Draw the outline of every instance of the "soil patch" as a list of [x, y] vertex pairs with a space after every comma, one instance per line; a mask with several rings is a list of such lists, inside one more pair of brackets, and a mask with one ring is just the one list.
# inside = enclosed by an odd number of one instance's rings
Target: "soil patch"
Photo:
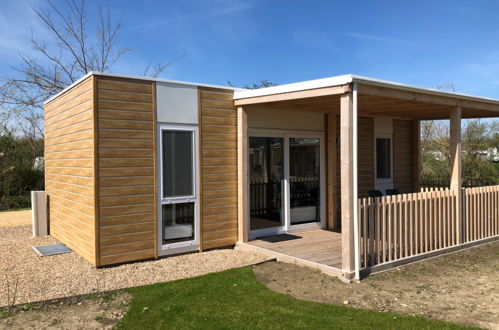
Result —
[[268, 262], [254, 266], [253, 270], [258, 280], [274, 291], [284, 293], [300, 299], [337, 304], [343, 304], [358, 308], [418, 315], [459, 323], [495, 329], [499, 329], [499, 241], [486, 245], [397, 268], [384, 273], [374, 274], [363, 280], [358, 284], [346, 284], [337, 279], [308, 268], [277, 262]]
[[14, 308], [9, 312], [6, 308], [0, 309], [0, 329], [68, 329], [111, 329], [125, 314], [129, 307], [131, 299], [131, 294], [121, 291], [114, 292], [94, 294], [86, 296], [75, 297], [56, 300], [48, 302], [28, 304]]

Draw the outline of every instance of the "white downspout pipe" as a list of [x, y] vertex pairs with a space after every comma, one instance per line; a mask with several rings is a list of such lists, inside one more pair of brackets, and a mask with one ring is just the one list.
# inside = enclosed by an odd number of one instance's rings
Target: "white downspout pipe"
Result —
[[352, 103], [353, 129], [353, 189], [354, 207], [353, 211], [354, 231], [354, 257], [355, 279], [358, 282], [360, 279], [360, 246], [358, 210], [358, 122], [358, 85], [355, 81], [353, 84], [353, 99]]

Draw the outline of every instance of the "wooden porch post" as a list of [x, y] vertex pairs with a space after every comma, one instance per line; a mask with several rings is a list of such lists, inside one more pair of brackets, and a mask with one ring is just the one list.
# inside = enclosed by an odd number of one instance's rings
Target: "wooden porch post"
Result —
[[413, 192], [420, 192], [421, 170], [421, 129], [420, 120], [416, 119], [412, 121], [413, 141], [412, 140], [413, 146]]
[[238, 242], [248, 242], [249, 223], [247, 215], [248, 195], [248, 153], [247, 114], [244, 108], [240, 106], [237, 109], [237, 122], [238, 160], [237, 159], [238, 167]]
[[463, 239], [462, 235], [463, 221], [463, 205], [461, 187], [462, 189], [462, 175], [461, 132], [461, 107], [456, 108], [451, 110], [450, 117], [450, 134], [451, 168], [450, 188], [456, 192], [456, 232], [457, 244], [462, 243]]
[[342, 270], [349, 272], [354, 272], [354, 208], [356, 204], [354, 200], [354, 146], [353, 139], [354, 129], [353, 106], [353, 93], [349, 92], [341, 96], [340, 123], [340, 140], [341, 144], [340, 151], [341, 175], [341, 221], [342, 243]]
[[327, 219], [327, 227], [330, 229], [338, 229], [337, 212], [336, 192], [337, 162], [337, 154], [336, 156], [337, 148], [336, 141], [337, 129], [336, 125], [337, 121], [335, 112], [330, 112], [326, 114], [327, 122], [326, 120], [327, 136], [327, 160], [326, 164], [327, 172], [327, 212], [328, 210]]

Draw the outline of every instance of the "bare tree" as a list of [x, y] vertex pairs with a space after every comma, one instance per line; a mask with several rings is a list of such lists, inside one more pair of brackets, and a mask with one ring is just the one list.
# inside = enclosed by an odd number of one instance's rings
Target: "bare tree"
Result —
[[143, 71], [142, 75], [145, 76], [156, 78], [167, 68], [177, 61], [181, 59], [185, 56], [185, 53], [181, 55], [166, 63], [163, 61], [154, 64], [150, 61], [149, 61]]
[[[63, 0], [59, 1], [47, 0], [46, 9], [33, 8], [34, 12], [48, 32], [50, 37], [41, 40], [32, 32], [28, 40], [34, 52], [30, 55], [20, 54], [21, 64], [13, 68], [15, 77], [5, 78], [0, 85], [0, 109], [10, 113], [10, 120], [15, 122], [21, 133], [30, 138], [35, 139], [43, 137], [43, 102], [77, 80], [84, 75], [91, 71], [108, 72], [119, 58], [131, 50], [119, 46], [118, 41], [120, 34], [121, 22], [112, 18], [109, 8], [98, 6], [96, 20], [89, 20], [88, 10], [86, 6], [85, 0]], [[157, 76], [178, 58], [165, 64], [160, 63], [145, 70], [147, 75], [152, 67], [152, 76]]]
[[[246, 84], [242, 85], [242, 88], [249, 89], [257, 89], [269, 87], [278, 86], [278, 84], [265, 79], [258, 82], [250, 84]], [[227, 81], [227, 84], [232, 87], [238, 87], [238, 86], [233, 84], [231, 81]]]
[[87, 17], [87, 12], [85, 0], [65, 0], [63, 7], [60, 2], [47, 1], [47, 9], [32, 8], [34, 12], [51, 36], [46, 40], [39, 39], [33, 33], [27, 38], [33, 51], [32, 55], [19, 54], [21, 59], [21, 65], [13, 68], [16, 76], [4, 79], [0, 88], [0, 103], [5, 111], [8, 111], [22, 133], [28, 138], [35, 139], [43, 136], [43, 101], [56, 94], [85, 74], [91, 71], [106, 71], [122, 56], [128, 52], [128, 48], [119, 48], [117, 42], [121, 25], [119, 21], [115, 22], [112, 18], [109, 9], [98, 7], [98, 25], [91, 36], [91, 27]]
[[[499, 139], [499, 122], [492, 120], [468, 119], [463, 121], [462, 138], [462, 147], [463, 185], [468, 186], [476, 186], [496, 184], [499, 182], [499, 166], [495, 164]], [[437, 185], [448, 185], [450, 178], [450, 149], [449, 126], [447, 121], [423, 121], [421, 127], [422, 175], [423, 183]]]

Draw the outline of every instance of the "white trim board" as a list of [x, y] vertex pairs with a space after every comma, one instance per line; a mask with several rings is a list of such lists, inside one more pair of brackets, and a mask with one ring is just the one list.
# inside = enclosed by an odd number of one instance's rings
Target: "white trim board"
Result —
[[352, 75], [342, 75], [340, 76], [332, 77], [313, 80], [294, 83], [275, 86], [264, 88], [248, 90], [237, 90], [234, 95], [234, 99], [240, 99], [261, 96], [285, 93], [305, 90], [314, 89], [333, 86], [344, 85], [352, 82]]
[[92, 75], [143, 80], [193, 86], [224, 89], [234, 91], [234, 99], [239, 99], [278, 94], [297, 91], [314, 89], [348, 84], [355, 82], [362, 84], [381, 87], [393, 88], [401, 90], [430, 94], [434, 95], [474, 101], [490, 103], [499, 106], [499, 100], [497, 99], [483, 97], [462, 93], [458, 93], [443, 91], [431, 88], [422, 87], [390, 81], [351, 74], [337, 76], [282, 85], [258, 89], [247, 89], [216, 85], [165, 79], [128, 75], [93, 71], [88, 73], [60, 92], [51, 97], [44, 102], [45, 104], [51, 101], [67, 91], [83, 80]]
[[347, 74], [338, 76], [313, 80], [276, 86], [254, 90], [249, 90], [245, 89], [235, 90], [234, 99], [240, 99], [278, 94], [328, 87], [343, 85], [356, 82], [362, 84], [381, 87], [393, 88], [406, 91], [410, 91], [460, 99], [464, 99], [481, 102], [485, 102], [499, 105], [499, 100], [491, 98], [482, 97], [468, 94], [443, 91], [431, 88], [421, 87], [390, 81], [378, 79], [352, 74]]

